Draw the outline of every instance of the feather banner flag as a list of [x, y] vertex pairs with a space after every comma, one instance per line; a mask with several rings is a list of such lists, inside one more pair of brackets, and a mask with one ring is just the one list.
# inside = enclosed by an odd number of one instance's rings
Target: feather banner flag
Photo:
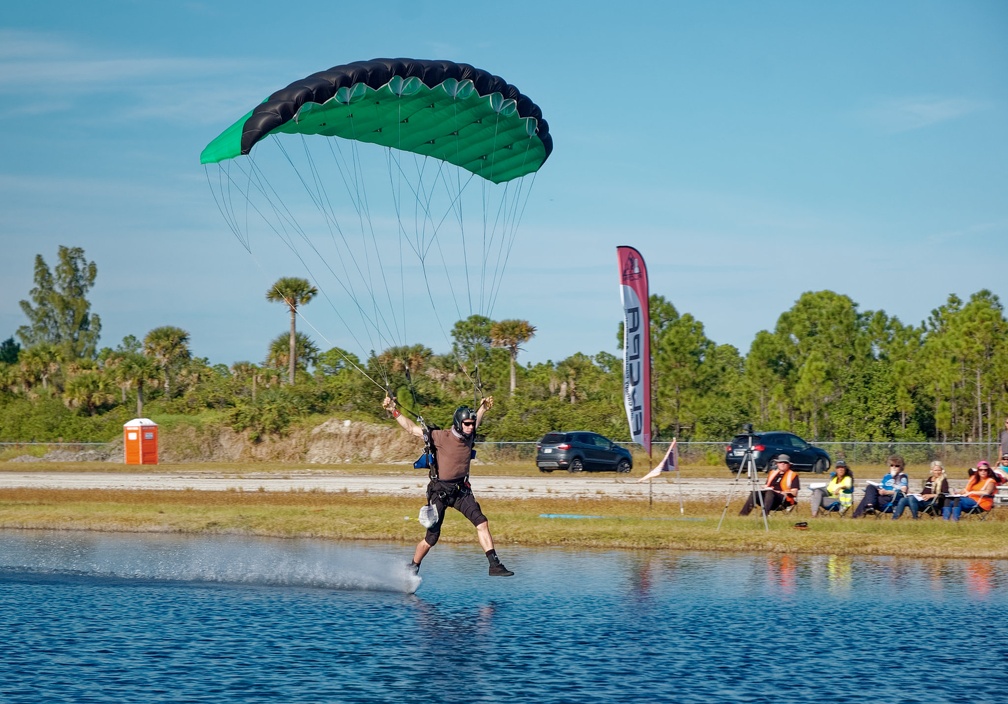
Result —
[[650, 340], [648, 279], [644, 259], [634, 247], [618, 246], [617, 250], [619, 267], [621, 300], [624, 308], [624, 400], [632, 441], [641, 444], [650, 456], [651, 452], [651, 437]]
[[676, 439], [674, 438], [666, 454], [660, 463], [646, 475], [637, 480], [639, 483], [659, 476], [662, 472], [671, 471], [677, 471], [679, 467], [677, 443]]

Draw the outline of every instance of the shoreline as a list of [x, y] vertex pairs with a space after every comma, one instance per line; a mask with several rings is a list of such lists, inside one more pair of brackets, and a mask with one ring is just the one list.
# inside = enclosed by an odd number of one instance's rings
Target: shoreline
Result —
[[[489, 519], [497, 546], [548, 546], [593, 548], [848, 555], [997, 560], [1008, 559], [1008, 510], [998, 507], [984, 522], [972, 517], [953, 524], [939, 519], [811, 518], [806, 494], [792, 513], [772, 512], [766, 529], [758, 513], [743, 518], [736, 515], [749, 486], [730, 477], [687, 477], [642, 484], [624, 474], [557, 475], [472, 475], [471, 484]], [[414, 545], [424, 534], [415, 517], [424, 499], [427, 478], [396, 466], [370, 471], [312, 470], [240, 472], [186, 468], [171, 472], [55, 471], [0, 470], [0, 529], [238, 535], [336, 540], [384, 540]], [[449, 511], [442, 540], [449, 543], [469, 543], [475, 538], [471, 526], [459, 514]]]

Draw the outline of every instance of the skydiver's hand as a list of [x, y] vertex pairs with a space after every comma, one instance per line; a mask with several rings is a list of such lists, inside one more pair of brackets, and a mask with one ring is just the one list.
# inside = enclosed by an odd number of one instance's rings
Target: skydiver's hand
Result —
[[492, 407], [493, 403], [493, 396], [489, 396], [482, 399], [480, 406], [488, 410]]
[[387, 411], [391, 412], [395, 410], [396, 402], [392, 397], [386, 396], [382, 403], [383, 408]]

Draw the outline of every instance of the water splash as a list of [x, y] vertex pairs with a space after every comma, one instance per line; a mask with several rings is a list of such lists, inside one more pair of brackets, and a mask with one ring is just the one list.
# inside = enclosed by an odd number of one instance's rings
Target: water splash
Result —
[[414, 593], [423, 581], [407, 569], [408, 559], [387, 549], [305, 540], [277, 540], [211, 536], [190, 537], [155, 535], [128, 535], [29, 532], [5, 538], [0, 570], [143, 580], [212, 583]]

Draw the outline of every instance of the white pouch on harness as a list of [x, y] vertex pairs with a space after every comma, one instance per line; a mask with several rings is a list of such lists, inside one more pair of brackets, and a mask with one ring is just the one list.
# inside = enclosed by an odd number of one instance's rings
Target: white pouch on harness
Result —
[[436, 506], [428, 504], [420, 509], [418, 520], [420, 524], [426, 528], [429, 528], [436, 524], [438, 519], [438, 512]]

